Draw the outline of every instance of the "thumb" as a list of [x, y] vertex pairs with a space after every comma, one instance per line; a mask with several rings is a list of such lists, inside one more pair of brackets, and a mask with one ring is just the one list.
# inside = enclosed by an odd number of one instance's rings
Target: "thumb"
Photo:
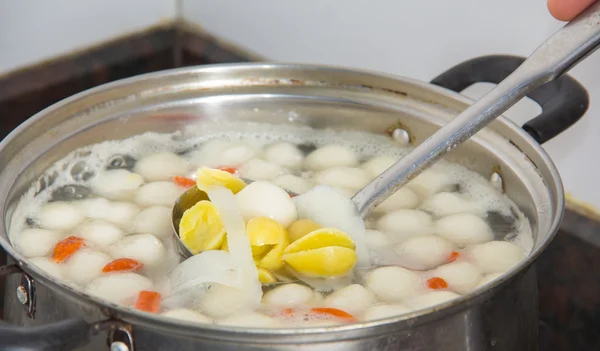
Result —
[[547, 0], [548, 8], [552, 16], [559, 20], [564, 21], [570, 21], [589, 6], [596, 1], [594, 0]]

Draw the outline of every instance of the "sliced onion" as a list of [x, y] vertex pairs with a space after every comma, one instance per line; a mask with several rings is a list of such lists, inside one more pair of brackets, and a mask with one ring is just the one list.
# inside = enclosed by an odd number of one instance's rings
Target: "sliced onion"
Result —
[[258, 277], [258, 272], [253, 259], [250, 242], [246, 232], [245, 223], [242, 216], [235, 196], [230, 190], [224, 187], [213, 187], [206, 190], [208, 197], [216, 208], [220, 216], [227, 234], [227, 238], [230, 255], [233, 264], [236, 268], [241, 289], [246, 292], [248, 300], [249, 307], [255, 309], [259, 307], [262, 296], [262, 287]]
[[239, 287], [239, 282], [237, 279], [234, 262], [231, 256], [228, 252], [219, 250], [214, 250], [210, 251], [206, 251], [191, 257], [179, 264], [170, 274], [171, 293], [176, 294], [184, 290], [197, 287], [204, 284], [211, 283], [216, 283], [232, 287]]
[[170, 293], [162, 302], [163, 306], [168, 309], [183, 308], [193, 303], [193, 301], [203, 298], [213, 284], [219, 284], [236, 288], [240, 286], [234, 264], [228, 252], [217, 250], [206, 251], [191, 257], [181, 263], [169, 274], [170, 282]]
[[352, 237], [356, 247], [357, 261], [357, 266], [362, 268], [370, 266], [370, 255], [366, 241], [366, 230], [364, 222], [358, 213], [353, 202], [349, 199], [330, 187], [325, 185], [320, 185], [313, 188], [304, 194], [294, 197], [293, 200], [297, 208], [298, 218], [309, 219], [314, 221], [325, 227], [332, 227], [343, 231]]

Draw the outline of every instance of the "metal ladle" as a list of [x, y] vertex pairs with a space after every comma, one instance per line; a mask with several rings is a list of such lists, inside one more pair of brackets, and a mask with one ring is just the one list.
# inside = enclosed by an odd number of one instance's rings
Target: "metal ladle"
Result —
[[[360, 215], [363, 219], [378, 205], [449, 152], [464, 142], [507, 110], [529, 93], [540, 86], [558, 78], [597, 49], [600, 44], [600, 2], [596, 2], [554, 34], [541, 45], [511, 74], [485, 95], [468, 107], [451, 121], [394, 164], [351, 198]], [[182, 195], [173, 209], [173, 224], [177, 234], [181, 214], [196, 202], [208, 197], [201, 198], [200, 191], [194, 188]], [[179, 239], [180, 244], [188, 257], [192, 255]]]

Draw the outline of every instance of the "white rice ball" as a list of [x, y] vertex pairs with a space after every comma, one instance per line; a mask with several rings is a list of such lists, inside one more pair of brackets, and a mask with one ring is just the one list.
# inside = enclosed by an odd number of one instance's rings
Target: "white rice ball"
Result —
[[109, 248], [109, 252], [114, 259], [123, 258], [129, 258], [137, 260], [150, 267], [160, 264], [165, 256], [166, 250], [162, 242], [154, 236], [150, 234], [134, 234], [126, 237], [117, 242]]
[[323, 300], [323, 306], [330, 308], [336, 308], [352, 314], [357, 314], [362, 312], [373, 304], [375, 301], [373, 294], [360, 284], [353, 284], [334, 291]]
[[486, 275], [480, 280], [475, 288], [478, 288], [488, 284], [489, 283], [499, 278], [504, 274], [502, 273], [491, 273]]
[[303, 153], [294, 145], [290, 143], [286, 142], [276, 142], [272, 144], [267, 146], [264, 151], [263, 156], [267, 161], [277, 164], [283, 167], [294, 169], [301, 167], [304, 159]]
[[312, 188], [312, 184], [305, 179], [294, 175], [288, 174], [284, 174], [275, 178], [270, 182], [284, 189], [292, 192], [298, 194], [302, 194], [306, 192]]
[[469, 200], [460, 194], [449, 192], [442, 192], [432, 196], [432, 197], [426, 200], [420, 208], [429, 212], [438, 217], [442, 217], [449, 216], [461, 213], [472, 213], [480, 216], [485, 214], [485, 208], [481, 205], [471, 200]]
[[81, 213], [74, 204], [62, 202], [52, 202], [44, 205], [40, 208], [38, 215], [39, 223], [43, 228], [51, 230], [64, 231], [70, 230], [83, 221], [84, 219]]
[[417, 207], [419, 203], [419, 199], [418, 195], [407, 187], [402, 187], [376, 207], [374, 211], [381, 212], [389, 212], [401, 209], [412, 209]]
[[347, 147], [336, 145], [328, 145], [317, 149], [310, 153], [305, 159], [305, 167], [310, 170], [317, 171], [333, 167], [352, 167], [358, 165], [358, 159], [354, 151]]
[[203, 312], [209, 316], [216, 319], [220, 319], [235, 315], [237, 314], [249, 312], [249, 309], [247, 305], [247, 293], [241, 290], [223, 285], [216, 284], [211, 286], [210, 290], [206, 294], [200, 301], [198, 307]]
[[103, 275], [91, 281], [86, 288], [86, 293], [118, 304], [131, 304], [135, 302], [140, 292], [144, 290], [152, 290], [153, 284], [151, 280], [145, 277], [135, 273], [112, 273], [107, 275]]
[[279, 286], [268, 292], [262, 297], [262, 303], [269, 306], [281, 308], [302, 306], [308, 304], [314, 297], [313, 290], [306, 286], [292, 283]]
[[400, 267], [392, 266], [378, 268], [368, 273], [365, 280], [367, 288], [377, 296], [381, 300], [387, 302], [399, 302], [411, 296], [418, 294], [423, 288], [423, 284], [420, 275], [412, 271]]
[[398, 244], [395, 248], [395, 252], [402, 260], [404, 266], [411, 269], [420, 270], [427, 270], [432, 269], [448, 261], [448, 259], [453, 249], [453, 245], [443, 238], [433, 235], [425, 235], [412, 237], [405, 240]]
[[370, 249], [376, 250], [380, 248], [384, 248], [389, 246], [391, 242], [387, 235], [381, 232], [382, 231], [368, 229], [366, 232], [366, 242]]
[[439, 305], [454, 299], [455, 299], [461, 296], [451, 291], [433, 291], [422, 295], [414, 297], [404, 302], [409, 306], [415, 310], [423, 309]]
[[92, 280], [102, 275], [102, 270], [106, 264], [112, 261], [112, 258], [104, 253], [87, 249], [83, 249], [76, 252], [69, 258], [66, 264], [66, 272], [68, 279], [78, 284], [83, 285], [87, 284]]
[[512, 243], [505, 241], [492, 241], [487, 243], [475, 245], [469, 248], [468, 252], [472, 259], [474, 264], [485, 273], [502, 273], [509, 270], [521, 262], [525, 257], [523, 250], [518, 246]]
[[172, 210], [170, 208], [162, 206], [153, 206], [145, 209], [140, 212], [133, 218], [132, 222], [131, 231], [134, 233], [148, 233], [156, 236], [160, 238], [167, 238], [171, 235], [173, 231], [171, 218], [172, 214]]
[[252, 180], [271, 180], [280, 175], [284, 174], [285, 172], [283, 168], [277, 164], [267, 161], [260, 159], [251, 159], [239, 167], [238, 171], [241, 177]]
[[480, 270], [473, 265], [467, 262], [462, 261], [460, 262], [455, 262], [440, 266], [435, 269], [431, 272], [432, 276], [443, 278], [447, 283], [449, 288], [455, 292], [462, 294], [466, 294], [474, 289], [482, 278]]
[[209, 324], [214, 321], [210, 318], [197, 312], [187, 309], [175, 309], [162, 313], [162, 316], [175, 319], [191, 322], [200, 323], [204, 323]]
[[406, 185], [412, 190], [416, 192], [423, 199], [427, 198], [439, 192], [452, 190], [455, 184], [455, 180], [453, 179], [452, 175], [438, 168], [429, 168], [411, 181]]
[[308, 305], [313, 306], [319, 306], [323, 304], [324, 299], [323, 295], [319, 292], [318, 291], [314, 291], [313, 294], [313, 296], [311, 300], [309, 300]]
[[104, 218], [108, 221], [117, 225], [123, 228], [128, 228], [134, 217], [140, 212], [140, 208], [132, 203], [124, 202], [112, 202], [110, 207]]
[[140, 210], [138, 206], [128, 202], [113, 202], [103, 198], [90, 198], [92, 199], [87, 199], [76, 202], [75, 204], [83, 215], [84, 216], [91, 219], [102, 219], [121, 227], [125, 227], [129, 225], [132, 219]]
[[29, 260], [30, 263], [36, 266], [49, 275], [58, 279], [64, 279], [65, 274], [64, 273], [64, 265], [58, 264], [54, 262], [50, 259], [46, 257], [36, 257]]
[[24, 230], [16, 236], [14, 244], [15, 248], [23, 255], [27, 258], [45, 256], [52, 252], [56, 245], [63, 237], [49, 230], [33, 228], [29, 228]]
[[386, 155], [377, 156], [370, 159], [361, 165], [361, 168], [368, 172], [369, 176], [373, 179], [375, 178], [385, 171], [395, 163], [398, 159], [397, 157]]
[[314, 176], [314, 181], [319, 184], [341, 187], [356, 190], [358, 190], [365, 186], [370, 180], [367, 172], [359, 168], [347, 167], [333, 167], [317, 172]]
[[145, 182], [142, 176], [124, 169], [116, 169], [114, 170], [108, 170], [98, 174], [91, 180], [90, 184], [93, 192], [101, 196], [114, 200], [125, 199], [129, 199], [133, 197], [138, 189]]
[[136, 162], [134, 171], [142, 176], [146, 181], [155, 181], [170, 180], [175, 176], [184, 176], [189, 172], [190, 168], [188, 162], [181, 157], [171, 152], [160, 152], [142, 158]]
[[442, 237], [459, 245], [467, 245], [484, 243], [493, 240], [494, 236], [492, 231], [488, 224], [482, 219], [474, 214], [466, 213], [461, 213], [445, 217], [438, 220], [435, 225], [437, 234]]
[[135, 200], [138, 205], [146, 207], [156, 205], [160, 205], [170, 207], [172, 207], [177, 199], [186, 190], [172, 182], [160, 181], [158, 182], [148, 183], [141, 187], [136, 193]]
[[258, 157], [259, 153], [259, 147], [250, 142], [242, 141], [236, 141], [231, 143], [228, 147], [222, 150], [218, 156], [219, 166], [237, 167], [250, 160]]
[[355, 195], [357, 191], [352, 189], [336, 186], [330, 186], [330, 188], [334, 190], [334, 191], [348, 199], [350, 199]]
[[297, 214], [295, 205], [288, 193], [281, 188], [268, 182], [258, 181], [250, 184], [236, 195], [242, 215], [246, 221], [252, 218], [262, 216], [268, 217], [278, 222], [286, 228], [297, 219]]
[[113, 244], [122, 238], [125, 234], [123, 231], [113, 224], [100, 220], [94, 220], [87, 222], [85, 222], [75, 230], [79, 235], [87, 241], [92, 242], [101, 247], [106, 247]]
[[194, 166], [199, 167], [203, 166], [212, 168], [216, 167], [223, 166], [219, 161], [219, 157], [223, 150], [227, 149], [231, 144], [230, 140], [220, 138], [210, 140], [205, 143], [197, 150], [191, 151], [188, 156]]
[[410, 209], [401, 209], [386, 214], [379, 219], [376, 225], [377, 229], [388, 234], [393, 240], [399, 240], [415, 236], [426, 235], [432, 233], [433, 229], [433, 220], [430, 215], [422, 211]]
[[363, 317], [364, 320], [375, 320], [387, 318], [400, 316], [411, 312], [411, 309], [401, 304], [379, 304], [374, 306], [370, 307], [364, 312]]
[[276, 320], [263, 314], [255, 312], [248, 312], [250, 313], [245, 313], [231, 316], [218, 320], [216, 324], [238, 327], [265, 328], [270, 328], [279, 326], [281, 324]]
[[91, 198], [78, 201], [73, 203], [85, 217], [93, 219], [106, 219], [107, 216], [112, 206], [112, 202], [105, 198], [99, 197], [97, 198]]

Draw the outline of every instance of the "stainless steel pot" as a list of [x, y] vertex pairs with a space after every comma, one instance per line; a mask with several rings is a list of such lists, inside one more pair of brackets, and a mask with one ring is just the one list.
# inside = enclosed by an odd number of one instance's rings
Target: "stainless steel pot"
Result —
[[45, 274], [33, 266], [10, 245], [6, 228], [18, 198], [33, 181], [42, 188], [50, 179], [39, 178], [44, 169], [73, 149], [108, 139], [125, 138], [145, 131], [174, 132], [191, 121], [216, 119], [298, 124], [321, 128], [353, 129], [408, 137], [412, 143], [419, 143], [471, 102], [456, 92], [478, 81], [498, 82], [523, 61], [520, 57], [492, 56], [472, 60], [455, 67], [437, 78], [430, 84], [403, 78], [332, 67], [264, 63], [194, 67], [149, 74], [105, 85], [82, 93], [49, 107], [27, 121], [0, 143], [0, 212], [5, 224], [0, 230], [0, 244], [14, 260], [14, 264], [0, 269], [0, 275], [6, 275], [5, 320], [13, 325], [0, 325], [0, 350], [18, 346], [28, 350], [107, 350], [107, 343], [118, 350], [242, 350], [536, 350], [538, 322], [536, 275], [532, 264], [556, 233], [563, 213], [563, 189], [557, 170], [539, 143], [548, 140], [578, 120], [588, 108], [587, 92], [568, 75], [537, 90], [531, 97], [542, 105], [544, 112], [521, 128], [505, 118], [500, 118], [452, 153], [448, 158], [463, 164], [502, 185], [505, 191], [522, 209], [531, 221], [535, 238], [534, 250], [528, 258], [505, 276], [487, 287], [435, 308], [381, 321], [334, 327], [299, 330], [259, 330], [202, 326], [160, 318], [122, 308], [76, 291]]

